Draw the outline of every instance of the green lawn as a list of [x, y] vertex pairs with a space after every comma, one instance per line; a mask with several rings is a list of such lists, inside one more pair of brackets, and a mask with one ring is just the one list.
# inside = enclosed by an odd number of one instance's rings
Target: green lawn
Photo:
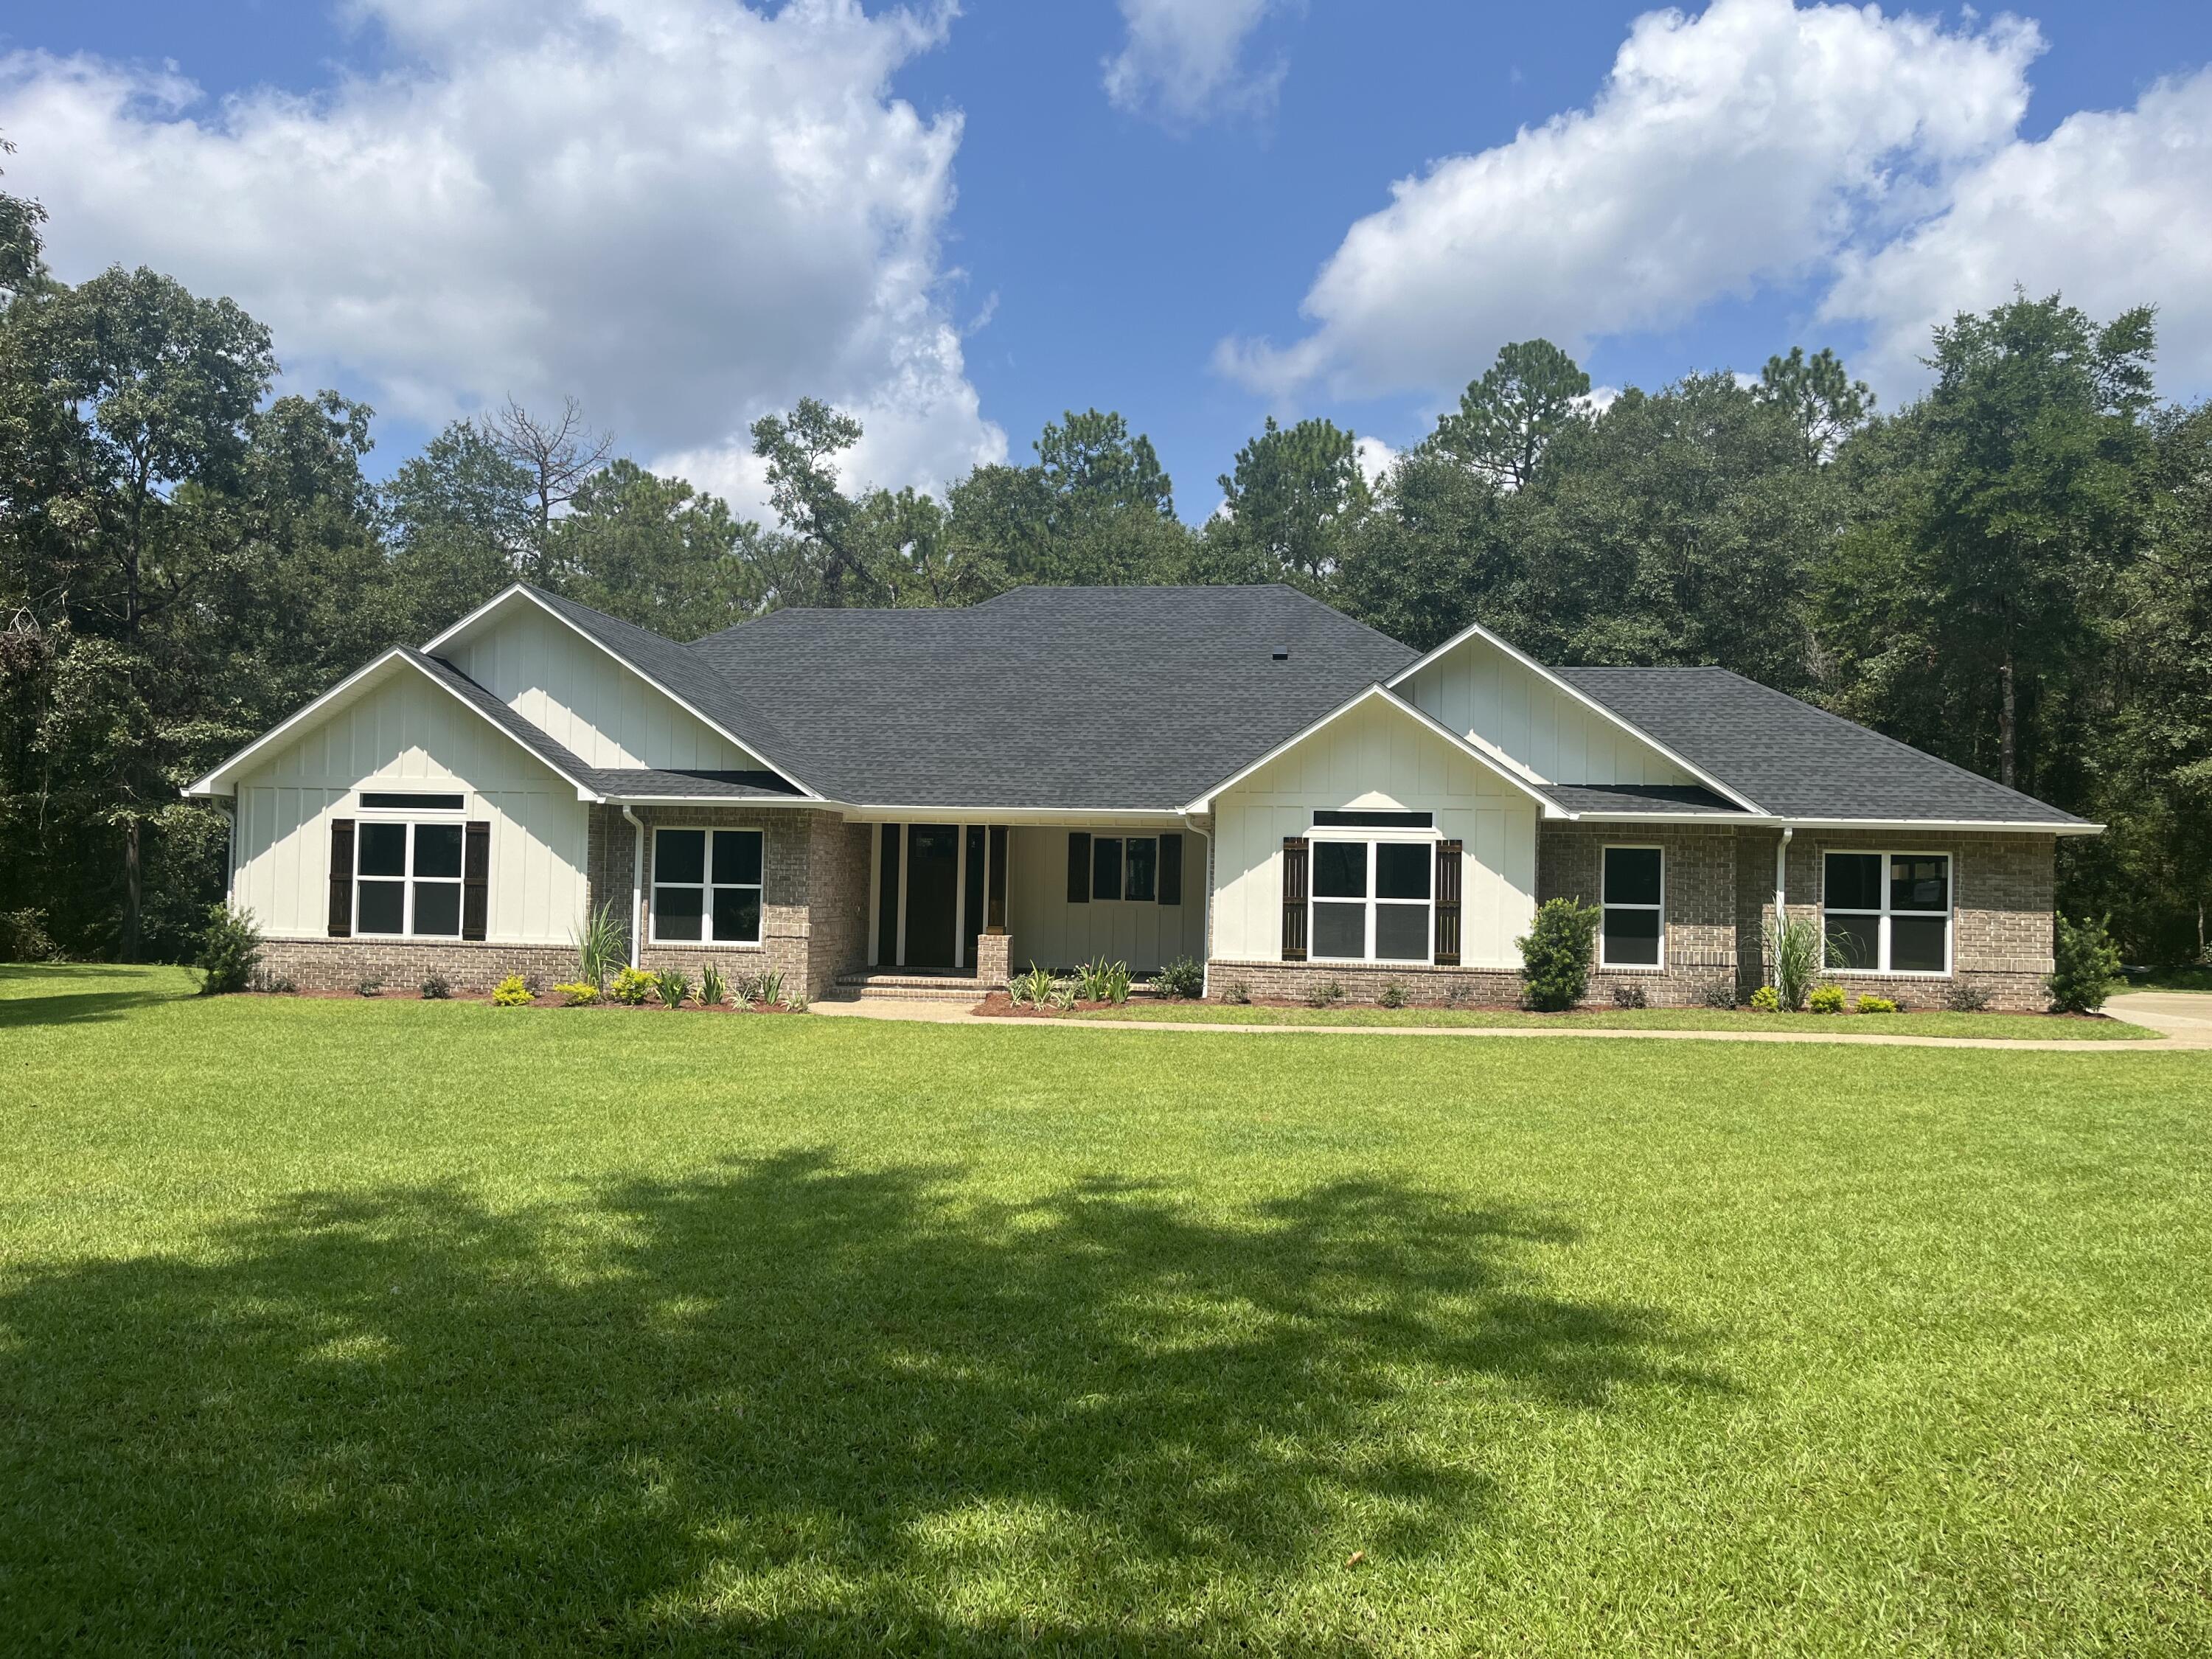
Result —
[[0, 969], [0, 1649], [237, 1652], [728, 1650], [1279, 1653], [2200, 1655], [2212, 1649], [2212, 1057], [1705, 1043], [1301, 1041], [1045, 1028], [521, 1011], [413, 1001], [187, 1000], [158, 971]]
[[1875, 1015], [1761, 1014], [1751, 1012], [1698, 1009], [1588, 1010], [1560, 1014], [1423, 1006], [1388, 1009], [1371, 1006], [1294, 1006], [1136, 1000], [1117, 1008], [1087, 1010], [1074, 1017], [1083, 1019], [1259, 1025], [1468, 1027], [1495, 1029], [1571, 1028], [1692, 1030], [1805, 1031], [1837, 1036], [1888, 1034], [1963, 1037], [2112, 1040], [2161, 1039], [2158, 1031], [2109, 1018], [2057, 1018], [2038, 1014], [1920, 1012]]

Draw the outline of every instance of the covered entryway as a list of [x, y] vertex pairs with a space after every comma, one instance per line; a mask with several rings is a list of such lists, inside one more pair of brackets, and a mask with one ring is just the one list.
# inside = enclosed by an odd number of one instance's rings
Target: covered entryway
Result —
[[977, 823], [891, 823], [876, 827], [869, 965], [929, 974], [972, 975], [975, 970], [976, 939], [988, 930], [1004, 930], [1009, 843], [1006, 828]]

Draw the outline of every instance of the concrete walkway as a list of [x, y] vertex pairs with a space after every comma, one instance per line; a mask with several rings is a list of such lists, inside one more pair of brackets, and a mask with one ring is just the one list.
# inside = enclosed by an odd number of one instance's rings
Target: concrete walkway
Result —
[[812, 1012], [828, 1015], [941, 1024], [1130, 1031], [1228, 1033], [1272, 1036], [1350, 1035], [1432, 1037], [1574, 1038], [1850, 1044], [2094, 1053], [2166, 1053], [2179, 1049], [2212, 1049], [2212, 993], [2141, 992], [2113, 996], [2106, 1006], [2108, 1014], [2163, 1033], [2166, 1040], [1947, 1037], [1897, 1034], [1799, 1031], [1641, 1030], [1557, 1026], [1547, 1027], [1268, 1025], [1156, 1020], [1028, 1020], [976, 1015], [965, 1003], [881, 999], [814, 1002]]

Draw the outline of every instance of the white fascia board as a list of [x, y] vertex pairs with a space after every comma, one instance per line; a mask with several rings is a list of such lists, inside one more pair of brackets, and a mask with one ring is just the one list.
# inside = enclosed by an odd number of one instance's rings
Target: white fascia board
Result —
[[1588, 695], [1480, 623], [1472, 623], [1384, 683], [1393, 691], [1404, 681], [1448, 654], [1469, 639], [1479, 637], [1620, 730], [1630, 735], [1729, 799], [1735, 801], [1748, 812], [1762, 818], [1774, 816], [1747, 796], [1687, 760], [1643, 729]]
[[1595, 824], [1622, 823], [1685, 826], [1718, 825], [1813, 830], [1862, 830], [1890, 833], [1929, 832], [1990, 834], [2008, 833], [2083, 836], [2102, 833], [2106, 826], [2101, 823], [1923, 819], [1920, 818], [1809, 818], [1769, 814], [1729, 813], [1683, 813], [1587, 811], [1566, 815], [1573, 821]]
[[549, 605], [526, 584], [516, 582], [420, 648], [425, 655], [438, 655], [440, 648], [467, 634], [481, 621], [519, 595], [536, 605], [539, 611], [557, 622], [720, 736], [796, 785], [805, 799], [825, 800], [786, 767], [761, 753], [755, 744], [721, 726], [646, 671]]
[[419, 664], [414, 662], [402, 647], [392, 647], [327, 690], [179, 792], [187, 799], [213, 799], [256, 756], [302, 726], [348, 692], [395, 660], [417, 674], [575, 789], [580, 801], [598, 802], [604, 797], [540, 754]]
[[849, 821], [865, 823], [965, 823], [1028, 827], [1092, 824], [1120, 825], [1133, 829], [1182, 827], [1182, 812], [1172, 808], [1087, 808], [877, 805], [842, 803], [842, 809]]
[[1393, 709], [1417, 721], [1433, 734], [1510, 785], [1539, 805], [1540, 817], [1559, 818], [1568, 816], [1559, 805], [1495, 757], [1379, 682], [1369, 685], [1334, 710], [1289, 738], [1179, 810], [1182, 815], [1211, 811], [1216, 798], [1370, 700], [1381, 697]]

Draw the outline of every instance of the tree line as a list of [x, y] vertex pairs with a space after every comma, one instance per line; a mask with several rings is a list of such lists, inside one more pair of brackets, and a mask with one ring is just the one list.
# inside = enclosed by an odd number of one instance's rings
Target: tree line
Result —
[[1352, 434], [1323, 419], [1264, 425], [1219, 479], [1220, 508], [1191, 527], [1152, 444], [1119, 414], [1090, 410], [1045, 426], [1026, 462], [981, 465], [936, 495], [848, 487], [842, 462], [862, 434], [853, 416], [811, 398], [752, 428], [774, 513], [768, 525], [620, 454], [573, 402], [552, 414], [514, 404], [449, 425], [378, 484], [368, 474], [374, 411], [336, 391], [271, 398], [277, 367], [269, 331], [239, 307], [142, 268], [64, 284], [40, 261], [41, 209], [0, 194], [0, 948], [157, 958], [182, 954], [222, 881], [226, 826], [178, 787], [388, 646], [428, 638], [520, 575], [680, 640], [791, 605], [959, 606], [1023, 583], [1293, 583], [1419, 648], [1480, 620], [1545, 662], [1725, 665], [2112, 826], [2106, 837], [2063, 844], [2062, 905], [2111, 916], [2130, 957], [2166, 962], [2202, 957], [2212, 871], [2212, 410], [2162, 405], [2153, 385], [2154, 315], [2144, 308], [2100, 323], [2061, 300], [2026, 296], [1935, 331], [1925, 393], [1885, 412], [1830, 351], [1777, 355], [1756, 380], [1717, 372], [1593, 404], [1588, 375], [1547, 341], [1509, 344], [1429, 434], [1370, 483]]

